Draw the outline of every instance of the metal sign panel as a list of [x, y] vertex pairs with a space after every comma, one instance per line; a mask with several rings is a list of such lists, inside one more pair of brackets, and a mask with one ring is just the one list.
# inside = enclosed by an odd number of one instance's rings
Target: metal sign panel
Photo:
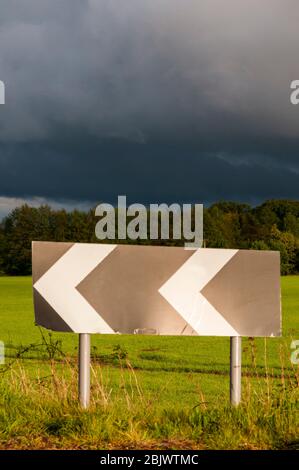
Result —
[[281, 330], [280, 281], [280, 263], [279, 252], [267, 251], [223, 249], [205, 249], [188, 250], [176, 247], [136, 246], [126, 245], [70, 243], [32, 242], [34, 303], [36, 324], [52, 330], [81, 333], [187, 335], [232, 336], [280, 336]]

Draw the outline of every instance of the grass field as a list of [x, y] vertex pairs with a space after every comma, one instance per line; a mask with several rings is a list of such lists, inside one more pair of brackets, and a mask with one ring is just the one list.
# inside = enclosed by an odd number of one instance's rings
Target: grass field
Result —
[[71, 334], [51, 334], [34, 326], [31, 286], [31, 277], [0, 277], [0, 340], [5, 343], [6, 363], [0, 367], [0, 448], [118, 448], [122, 447], [131, 448], [293, 448], [297, 446], [299, 421], [298, 398], [298, 366], [291, 365], [291, 339], [299, 339], [299, 276], [282, 277], [283, 338], [243, 339], [243, 405], [233, 410], [229, 405], [229, 338], [96, 335], [92, 338], [93, 367], [92, 372], [92, 407], [87, 413], [77, 406], [77, 372], [76, 359], [78, 336]]

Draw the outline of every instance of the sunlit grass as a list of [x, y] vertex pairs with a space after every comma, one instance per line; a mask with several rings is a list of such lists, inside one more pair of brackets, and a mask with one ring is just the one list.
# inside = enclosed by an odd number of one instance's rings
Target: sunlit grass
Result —
[[231, 409], [229, 402], [229, 339], [204, 337], [165, 337], [93, 335], [92, 340], [92, 375], [91, 406], [88, 412], [79, 409], [77, 395], [77, 335], [42, 332], [34, 324], [31, 285], [31, 277], [0, 277], [0, 340], [4, 341], [6, 349], [6, 365], [0, 367], [0, 448], [148, 448], [296, 448], [298, 444], [298, 367], [290, 362], [290, 344], [292, 339], [299, 339], [299, 276], [282, 277], [283, 338], [256, 339], [244, 338], [242, 342], [243, 359], [242, 405], [237, 409]]

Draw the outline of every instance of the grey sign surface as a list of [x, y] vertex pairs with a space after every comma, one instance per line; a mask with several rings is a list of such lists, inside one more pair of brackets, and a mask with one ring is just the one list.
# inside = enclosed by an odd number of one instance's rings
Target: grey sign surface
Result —
[[279, 336], [281, 332], [280, 279], [280, 260], [278, 252], [268, 251], [217, 249], [206, 249], [187, 250], [183, 248], [102, 244], [32, 242], [34, 304], [36, 324], [55, 331], [66, 331], [79, 333], [189, 335], [232, 336]]

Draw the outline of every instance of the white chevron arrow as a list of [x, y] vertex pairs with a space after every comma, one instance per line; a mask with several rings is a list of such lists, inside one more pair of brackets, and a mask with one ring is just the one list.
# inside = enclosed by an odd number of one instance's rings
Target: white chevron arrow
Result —
[[239, 336], [239, 334], [207, 300], [200, 292], [203, 288], [237, 252], [239, 250], [219, 249], [198, 249], [164, 285], [159, 289], [159, 293], [172, 305], [196, 332], [201, 335], [224, 336]]
[[34, 284], [34, 287], [42, 296], [70, 327], [73, 331], [85, 333], [115, 333], [110, 327], [84, 298], [78, 291], [76, 287], [85, 277], [115, 249], [116, 245], [109, 245], [76, 243]]

